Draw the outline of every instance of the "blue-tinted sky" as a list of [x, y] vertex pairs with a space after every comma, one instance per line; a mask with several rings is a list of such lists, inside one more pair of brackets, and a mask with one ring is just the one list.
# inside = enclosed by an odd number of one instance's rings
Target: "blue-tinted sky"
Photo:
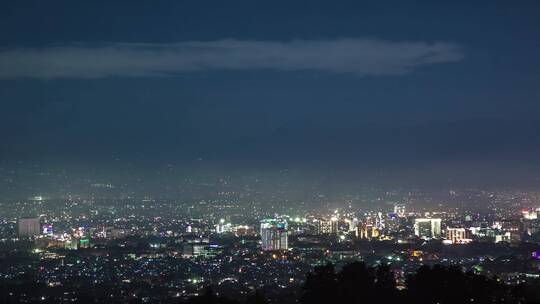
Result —
[[540, 2], [534, 1], [350, 1], [11, 1], [0, 8], [0, 155], [6, 164], [20, 161], [88, 164], [118, 159], [135, 160], [140, 163], [197, 163], [201, 160], [248, 167], [278, 163], [280, 167], [322, 165], [419, 167], [429, 163], [468, 164], [482, 161], [502, 168], [536, 161], [540, 145]]

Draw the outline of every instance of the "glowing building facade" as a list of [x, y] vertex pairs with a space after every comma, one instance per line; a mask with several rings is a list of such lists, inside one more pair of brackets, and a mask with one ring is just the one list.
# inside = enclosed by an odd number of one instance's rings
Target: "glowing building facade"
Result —
[[262, 244], [262, 250], [267, 251], [288, 250], [288, 240], [287, 221], [280, 219], [266, 219], [261, 221], [260, 232]]
[[317, 234], [337, 234], [338, 232], [338, 221], [337, 217], [333, 217], [329, 219], [317, 219], [316, 222]]
[[39, 218], [20, 218], [18, 221], [18, 233], [20, 237], [29, 237], [36, 236], [41, 234], [41, 227]]
[[437, 238], [441, 237], [441, 218], [417, 218], [414, 222], [414, 226], [415, 236], [426, 239]]
[[447, 228], [446, 229], [446, 239], [452, 243], [453, 244], [468, 243], [472, 241], [472, 234], [470, 230], [465, 228], [453, 228], [449, 227]]

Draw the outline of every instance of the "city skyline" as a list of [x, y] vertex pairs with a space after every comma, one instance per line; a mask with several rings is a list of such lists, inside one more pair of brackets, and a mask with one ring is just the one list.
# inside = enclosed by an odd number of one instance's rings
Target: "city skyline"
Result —
[[0, 22], [0, 303], [239, 304], [417, 303], [422, 304], [540, 304], [540, 1], [513, 1], [281, 1], [133, 0], [51, 1], [28, 0], [2, 4]]

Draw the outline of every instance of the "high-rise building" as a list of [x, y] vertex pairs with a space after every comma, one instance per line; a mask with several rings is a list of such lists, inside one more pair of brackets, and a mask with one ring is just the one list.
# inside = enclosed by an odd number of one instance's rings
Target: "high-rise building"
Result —
[[415, 235], [421, 238], [428, 239], [435, 238], [439, 238], [441, 235], [441, 218], [417, 218], [414, 223], [414, 227]]
[[262, 249], [265, 251], [288, 250], [288, 239], [287, 222], [282, 219], [265, 219], [261, 221], [260, 232], [262, 244]]
[[338, 221], [337, 217], [331, 217], [333, 218], [327, 219], [322, 218], [316, 220], [317, 232], [317, 234], [337, 234], [338, 232]]
[[357, 231], [357, 228], [360, 222], [359, 222], [358, 218], [354, 218], [350, 221], [349, 228], [349, 232]]
[[225, 233], [233, 231], [232, 230], [232, 224], [230, 223], [226, 223], [225, 219], [221, 219], [217, 225], [216, 226], [216, 232], [222, 234], [220, 233]]
[[385, 220], [384, 220], [382, 212], [378, 212], [375, 218], [375, 227], [380, 230], [384, 229], [385, 225]]
[[380, 237], [380, 230], [376, 228], [376, 227], [369, 223], [364, 223], [360, 225], [359, 225], [356, 230], [356, 237], [360, 238], [361, 239], [367, 239], [369, 240]]
[[403, 204], [395, 204], [394, 207], [394, 213], [398, 215], [397, 216], [401, 217], [405, 217], [406, 213], [406, 206]]
[[41, 234], [41, 229], [40, 222], [39, 218], [20, 218], [18, 221], [18, 233], [20, 237], [29, 237], [36, 236]]
[[472, 234], [470, 230], [465, 228], [455, 228], [447, 227], [446, 232], [446, 239], [450, 241], [454, 244], [458, 243], [467, 243], [472, 241]]
[[388, 213], [385, 223], [385, 227], [384, 227], [386, 232], [392, 234], [390, 233], [395, 233], [399, 231], [402, 225], [402, 222], [403, 218], [398, 217], [398, 215], [394, 213], [390, 213], [389, 215]]

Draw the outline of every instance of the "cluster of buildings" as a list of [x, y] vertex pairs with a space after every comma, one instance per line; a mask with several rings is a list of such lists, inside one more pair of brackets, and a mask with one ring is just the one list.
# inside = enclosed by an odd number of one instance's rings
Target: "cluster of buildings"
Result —
[[[109, 203], [101, 205], [85, 202], [71, 201], [64, 205], [45, 206], [34, 213], [37, 217], [16, 217], [0, 219], [0, 256], [19, 244], [31, 244], [32, 254], [37, 260], [27, 264], [24, 260], [1, 273], [0, 277], [15, 278], [22, 273], [32, 270], [38, 273], [39, 280], [49, 286], [60, 286], [80, 277], [98, 285], [117, 278], [126, 286], [140, 280], [170, 289], [170, 297], [188, 297], [198, 292], [206, 284], [215, 284], [225, 292], [232, 291], [246, 294], [262, 286], [275, 284], [277, 291], [300, 287], [306, 275], [314, 266], [330, 262], [338, 266], [356, 260], [362, 260], [371, 265], [385, 263], [391, 266], [400, 285], [406, 276], [422, 265], [440, 263], [455, 264], [486, 275], [497, 274], [507, 282], [518, 282], [524, 279], [540, 277], [540, 248], [530, 247], [540, 243], [540, 208], [510, 205], [506, 209], [496, 205], [484, 213], [458, 208], [420, 208], [409, 203], [393, 203], [360, 210], [353, 207], [305, 209], [275, 210], [271, 205], [248, 209], [235, 204], [201, 202], [184, 207], [172, 203], [148, 201], [114, 205]], [[503, 267], [512, 262], [526, 264], [522, 271], [508, 271]], [[466, 253], [463, 249], [480, 244], [479, 248]], [[27, 215], [31, 204], [25, 204], [21, 207]], [[515, 252], [515, 257], [508, 258], [509, 253]], [[167, 274], [169, 279], [163, 279], [161, 274]], [[498, 261], [497, 256], [504, 256], [504, 260]], [[20, 247], [14, 254], [21, 253]]]
[[459, 215], [449, 212], [440, 212], [432, 215], [428, 213], [420, 214], [412, 212], [407, 214], [405, 204], [396, 204], [393, 212], [386, 214], [379, 212], [366, 214], [362, 219], [356, 215], [340, 215], [337, 211], [326, 216], [313, 216], [292, 222], [296, 228], [289, 231], [287, 227], [287, 219], [266, 219], [261, 222], [260, 236], [263, 250], [288, 250], [287, 236], [302, 234], [328, 236], [338, 236], [338, 240], [345, 240], [353, 238], [368, 240], [391, 240], [403, 243], [416, 239], [427, 240], [440, 240], [444, 245], [461, 244], [467, 244], [474, 241], [483, 242], [519, 244], [523, 237], [537, 235], [540, 231], [540, 220], [538, 216], [540, 208], [534, 208], [522, 211], [522, 217], [504, 218], [496, 218], [491, 221], [487, 219], [474, 219], [469, 215], [464, 215], [459, 220]]
[[[490, 221], [486, 218], [473, 219], [470, 215], [461, 215], [451, 212], [426, 213], [408, 212], [405, 204], [395, 204], [393, 212], [370, 212], [362, 214], [346, 213], [340, 214], [337, 210], [326, 215], [308, 215], [302, 218], [298, 217], [282, 216], [263, 219], [254, 224], [234, 224], [230, 221], [222, 218], [215, 224], [209, 223], [206, 228], [189, 224], [184, 225], [181, 232], [155, 230], [151, 231], [125, 227], [114, 227], [102, 225], [101, 227], [78, 227], [56, 232], [52, 223], [43, 223], [39, 217], [20, 218], [17, 222], [17, 233], [19, 238], [34, 238], [39, 248], [63, 248], [74, 249], [90, 247], [90, 238], [98, 243], [102, 240], [120, 239], [132, 236], [176, 236], [184, 233], [196, 235], [225, 235], [232, 234], [238, 237], [259, 237], [262, 251], [273, 251], [288, 250], [290, 246], [289, 237], [301, 235], [335, 236], [340, 241], [348, 241], [352, 239], [369, 240], [390, 240], [403, 243], [416, 239], [428, 240], [440, 240], [445, 244], [466, 244], [474, 241], [489, 242], [505, 242], [515, 244], [521, 242], [523, 237], [537, 234], [540, 230], [540, 208], [523, 210], [521, 216], [512, 218], [497, 218]], [[208, 249], [209, 243], [196, 245], [195, 242], [188, 241], [186, 256], [196, 255], [200, 250], [199, 245]]]

